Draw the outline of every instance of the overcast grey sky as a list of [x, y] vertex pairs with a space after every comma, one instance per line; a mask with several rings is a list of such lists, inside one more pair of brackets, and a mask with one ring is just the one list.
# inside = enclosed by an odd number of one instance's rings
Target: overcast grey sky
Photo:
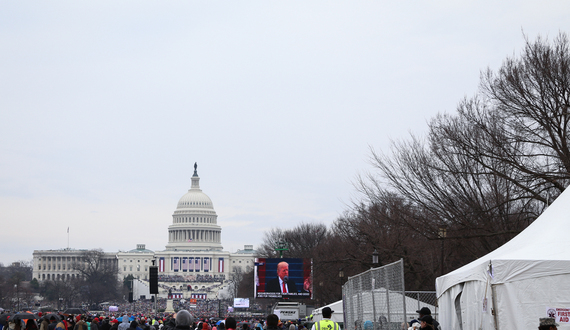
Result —
[[167, 230], [178, 201], [190, 187], [193, 164], [197, 161], [202, 190], [211, 197], [222, 229], [223, 247], [233, 252], [247, 244], [259, 245], [265, 231], [273, 227], [291, 228], [302, 221], [331, 224], [357, 194], [352, 184], [356, 176], [371, 170], [368, 160], [370, 147], [388, 152], [390, 139], [406, 139], [410, 133], [423, 134], [428, 120], [439, 112], [453, 113], [459, 100], [476, 92], [480, 71], [488, 67], [496, 69], [507, 56], [520, 53], [524, 44], [523, 31], [533, 41], [539, 34], [553, 39], [559, 31], [570, 32], [570, 1], [32, 1], [1, 1], [0, 6], [0, 213], [2, 232], [0, 261], [6, 265], [17, 260], [30, 260], [34, 249], [58, 249], [68, 247], [67, 227], [70, 248], [101, 248], [107, 251], [128, 250], [143, 242], [150, 250], [163, 250], [167, 242]]

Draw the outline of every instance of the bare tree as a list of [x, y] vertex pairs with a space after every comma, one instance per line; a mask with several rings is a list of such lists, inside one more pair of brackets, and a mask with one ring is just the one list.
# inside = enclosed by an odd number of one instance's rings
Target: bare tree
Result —
[[280, 255], [275, 249], [278, 242], [287, 242], [289, 250], [284, 253], [284, 256], [290, 258], [310, 258], [314, 256], [314, 248], [326, 240], [328, 234], [326, 225], [317, 223], [301, 223], [291, 229], [272, 228], [269, 232], [266, 232], [261, 245], [258, 250], [259, 257], [269, 257], [274, 258]]
[[106, 258], [104, 251], [95, 249], [86, 251], [82, 254], [78, 261], [72, 265], [72, 268], [79, 273], [76, 284], [80, 287], [79, 292], [84, 300], [93, 303], [99, 303], [111, 299], [116, 298], [119, 291], [118, 271], [117, 262], [114, 258]]
[[[480, 94], [460, 102], [457, 115], [439, 115], [430, 122], [427, 138], [413, 137], [408, 141], [394, 142], [389, 156], [371, 149], [371, 159], [378, 172], [359, 179], [358, 186], [364, 197], [364, 201], [356, 204], [348, 217], [339, 219], [337, 230], [352, 235], [362, 235], [382, 250], [388, 260], [405, 254], [402, 247], [409, 247], [398, 233], [403, 230], [412, 234], [419, 245], [428, 247], [430, 242], [441, 241], [440, 232], [444, 228], [449, 252], [439, 259], [433, 249], [423, 248], [425, 258], [430, 260], [429, 264], [451, 263], [460, 266], [500, 246], [530, 224], [555, 197], [568, 186], [570, 175], [570, 150], [568, 146], [570, 95], [570, 53], [566, 34], [562, 34], [550, 45], [540, 37], [534, 42], [528, 41], [520, 58], [508, 58], [496, 73], [489, 69], [482, 74]], [[391, 233], [378, 239], [361, 229], [375, 227], [382, 233]], [[395, 196], [403, 201], [405, 208], [388, 206]], [[434, 277], [436, 272], [419, 262], [428, 277]]]
[[245, 274], [241, 266], [235, 266], [233, 267], [232, 268], [232, 272], [231, 272], [229, 277], [230, 281], [230, 285], [229, 289], [231, 297], [232, 298], [236, 298], [238, 294], [239, 290]]

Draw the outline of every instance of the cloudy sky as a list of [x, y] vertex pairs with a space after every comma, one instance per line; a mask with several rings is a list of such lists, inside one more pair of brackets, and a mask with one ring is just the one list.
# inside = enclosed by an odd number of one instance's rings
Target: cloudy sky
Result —
[[390, 141], [425, 132], [427, 121], [439, 112], [453, 113], [458, 101], [477, 92], [480, 71], [488, 67], [496, 69], [507, 56], [520, 53], [524, 44], [523, 32], [533, 41], [538, 34], [552, 39], [561, 31], [570, 32], [570, 1], [114, 1], [4, 1], [0, 2], [0, 183], [1, 262], [6, 265], [17, 260], [30, 260], [35, 249], [101, 248], [107, 251], [128, 250], [143, 242], [151, 250], [163, 250], [167, 242], [167, 230], [178, 201], [190, 187], [193, 164], [197, 161], [202, 190], [211, 197], [221, 226], [224, 250], [235, 251], [247, 244], [260, 245], [265, 231], [273, 227], [290, 228], [301, 222], [332, 223], [358, 195], [353, 186], [356, 176], [372, 170], [368, 160], [371, 148], [388, 153]]

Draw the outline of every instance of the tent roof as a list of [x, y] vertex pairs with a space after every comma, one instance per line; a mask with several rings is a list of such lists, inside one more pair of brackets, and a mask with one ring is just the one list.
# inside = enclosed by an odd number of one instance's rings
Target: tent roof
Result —
[[336, 313], [342, 313], [343, 311], [343, 302], [344, 301], [340, 300], [330, 304], [317, 308], [313, 310], [313, 314], [321, 314], [323, 308], [328, 307]]
[[[570, 273], [567, 265], [570, 261], [570, 256], [567, 252], [570, 245], [566, 228], [570, 226], [570, 189], [566, 189], [533, 223], [511, 240], [495, 250], [480, 258], [466, 265], [436, 279], [436, 288], [438, 297], [451, 287], [459, 283], [476, 280], [487, 281], [486, 273], [489, 264], [492, 263], [493, 278], [494, 282], [512, 279], [513, 272], [518, 270], [519, 275], [524, 270], [526, 277], [532, 277], [533, 273], [540, 276], [563, 273]], [[512, 266], [500, 268], [509, 262], [520, 265], [517, 269], [513, 270]], [[509, 270], [509, 274], [498, 270]]]
[[331, 319], [336, 322], [344, 322], [343, 307], [343, 302], [344, 301], [340, 300], [313, 310], [312, 315], [313, 313], [313, 321], [318, 321], [322, 320], [322, 309], [326, 307], [330, 307], [333, 312]]

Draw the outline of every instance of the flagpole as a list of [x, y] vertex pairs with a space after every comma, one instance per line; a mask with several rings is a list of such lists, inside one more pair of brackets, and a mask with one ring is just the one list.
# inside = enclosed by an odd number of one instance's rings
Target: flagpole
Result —
[[68, 238], [67, 242], [68, 241], [67, 249], [69, 250], [70, 246], [69, 248], [69, 226], [67, 229], [67, 234]]

